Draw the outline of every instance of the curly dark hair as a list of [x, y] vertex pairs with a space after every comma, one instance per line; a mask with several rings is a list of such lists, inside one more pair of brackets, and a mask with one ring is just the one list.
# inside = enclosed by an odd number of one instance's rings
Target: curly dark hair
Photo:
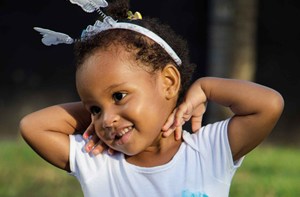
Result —
[[192, 74], [195, 68], [195, 64], [190, 63], [188, 52], [188, 47], [186, 41], [179, 36], [167, 25], [161, 23], [158, 19], [145, 17], [141, 20], [131, 20], [127, 19], [127, 13], [129, 10], [129, 2], [126, 0], [117, 0], [113, 2], [110, 2], [108, 8], [105, 9], [105, 13], [116, 20], [135, 24], [146, 28], [158, 35], [168, 43], [181, 59], [182, 63], [181, 65], [177, 65], [167, 52], [157, 43], [151, 40], [146, 36], [130, 30], [120, 29], [112, 29], [101, 32], [89, 38], [76, 43], [74, 48], [75, 52], [75, 57], [77, 69], [80, 68], [86, 59], [97, 50], [101, 48], [106, 48], [112, 44], [118, 44], [128, 51], [132, 52], [136, 60], [139, 61], [146, 66], [145, 70], [153, 73], [158, 70], [162, 70], [166, 65], [170, 63], [176, 66], [180, 73], [181, 79], [181, 86], [179, 94], [179, 98], [177, 103], [181, 102], [184, 94], [192, 80]]

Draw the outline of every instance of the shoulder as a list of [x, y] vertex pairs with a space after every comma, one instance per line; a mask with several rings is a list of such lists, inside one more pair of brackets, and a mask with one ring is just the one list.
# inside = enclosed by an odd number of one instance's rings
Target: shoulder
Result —
[[227, 182], [230, 181], [237, 168], [242, 164], [243, 158], [234, 162], [233, 158], [232, 151], [231, 151], [228, 138], [228, 126], [231, 118], [225, 120], [206, 125], [202, 127], [195, 133], [184, 132], [183, 137], [184, 141], [187, 145], [187, 146], [192, 148], [194, 153], [193, 155], [199, 155], [197, 156], [201, 161], [201, 165], [205, 165], [207, 171], [211, 171], [217, 179], [222, 180]]
[[112, 156], [107, 153], [107, 150], [102, 153], [96, 156], [85, 151], [84, 147], [86, 143], [85, 139], [80, 135], [70, 135], [70, 153], [69, 157], [70, 165], [70, 169], [72, 174], [75, 175], [81, 174], [82, 175], [86, 174], [89, 175], [93, 173], [98, 172], [106, 166], [113, 162], [115, 162], [121, 159], [122, 159], [122, 157], [121, 153], [117, 153]]
[[202, 127], [195, 133], [184, 132], [183, 137], [186, 144], [191, 147], [195, 150], [199, 152], [205, 159], [207, 161], [222, 163], [226, 162], [230, 166], [226, 166], [230, 168], [235, 168], [240, 166], [242, 159], [237, 161], [233, 161], [233, 157], [229, 142], [228, 133], [228, 128], [231, 118], [210, 124], [208, 124]]
[[84, 147], [86, 143], [85, 139], [80, 135], [71, 135], [69, 136], [70, 140], [70, 152], [69, 156], [70, 166], [71, 173], [76, 173], [80, 170], [78, 168], [81, 166], [85, 165], [89, 165], [88, 163], [92, 162], [93, 159], [91, 154], [87, 153], [84, 148]]
[[184, 141], [189, 145], [198, 150], [199, 150], [200, 147], [204, 148], [209, 146], [213, 146], [213, 144], [221, 143], [220, 141], [224, 141], [222, 143], [228, 143], [228, 124], [230, 120], [230, 118], [225, 120], [216, 122], [211, 124], [207, 124], [207, 125], [201, 127], [197, 132], [193, 133], [186, 131], [184, 131], [183, 136]]

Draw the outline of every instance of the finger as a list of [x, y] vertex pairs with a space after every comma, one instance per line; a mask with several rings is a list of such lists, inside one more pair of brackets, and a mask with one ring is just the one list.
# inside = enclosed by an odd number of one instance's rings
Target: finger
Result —
[[94, 148], [95, 144], [97, 144], [99, 141], [99, 139], [97, 135], [93, 135], [92, 138], [91, 136], [85, 146], [85, 150], [88, 152], [89, 152]]
[[194, 132], [198, 131], [201, 127], [202, 123], [202, 116], [198, 117], [192, 117], [191, 119], [191, 123], [192, 131]]
[[94, 125], [91, 123], [88, 127], [83, 134], [83, 138], [86, 139], [87, 139], [94, 134]]
[[198, 131], [201, 127], [202, 126], [203, 114], [205, 113], [206, 109], [206, 105], [204, 104], [205, 105], [201, 105], [195, 110], [195, 114], [192, 116], [191, 121], [192, 131], [194, 132]]
[[87, 128], [83, 134], [83, 138], [86, 139], [87, 139], [94, 134], [95, 130], [94, 132], [94, 123], [93, 125], [94, 121], [94, 117], [95, 116], [91, 115], [91, 122], [89, 126]]
[[181, 137], [182, 127], [185, 123], [186, 122], [182, 119], [181, 118], [180, 124], [179, 126], [175, 126], [174, 123], [167, 131], [166, 130], [163, 134], [164, 137], [168, 137], [169, 136], [175, 131], [175, 139], [180, 139]]
[[186, 103], [182, 103], [178, 108], [177, 112], [175, 113], [175, 117], [174, 124], [176, 127], [181, 126], [183, 121], [187, 121], [189, 120], [191, 116], [189, 112], [188, 105]]
[[182, 126], [178, 126], [180, 127], [176, 127], [175, 132], [175, 140], [177, 140], [177, 141], [181, 139], [182, 135]]
[[92, 150], [92, 154], [95, 156], [103, 152], [107, 147], [103, 142], [99, 140], [95, 145]]
[[162, 130], [164, 131], [168, 131], [172, 126], [173, 124], [174, 126], [175, 114], [177, 110], [176, 108], [174, 111], [173, 109], [173, 111], [168, 118], [165, 124], [163, 125]]
[[113, 155], [115, 152], [116, 151], [110, 148], [108, 148], [108, 153], [109, 155]]
[[172, 126], [167, 130], [163, 132], [163, 137], [168, 137], [169, 136], [175, 131], [176, 127], [177, 126], [172, 125], [174, 126]]

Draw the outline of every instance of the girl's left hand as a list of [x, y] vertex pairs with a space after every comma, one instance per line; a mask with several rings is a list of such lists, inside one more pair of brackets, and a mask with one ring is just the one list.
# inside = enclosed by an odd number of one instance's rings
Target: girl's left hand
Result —
[[189, 89], [186, 94], [183, 102], [176, 108], [174, 110], [167, 120], [165, 124], [162, 129], [163, 133], [163, 136], [167, 137], [168, 136], [173, 132], [175, 132], [175, 137], [176, 141], [181, 139], [182, 131], [182, 127], [185, 123], [186, 122], [190, 120], [191, 121], [192, 131], [194, 132], [198, 131], [201, 127], [202, 123], [203, 115], [205, 112], [206, 108], [207, 98], [204, 92], [201, 87], [200, 81], [195, 81]]

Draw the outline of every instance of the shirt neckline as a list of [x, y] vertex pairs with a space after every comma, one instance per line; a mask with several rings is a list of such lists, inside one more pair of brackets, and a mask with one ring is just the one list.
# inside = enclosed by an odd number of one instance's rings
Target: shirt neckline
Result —
[[[158, 173], [162, 171], [164, 171], [172, 167], [181, 156], [182, 158], [183, 152], [186, 146], [186, 142], [183, 140], [178, 150], [171, 160], [165, 164], [159, 165], [160, 166], [147, 167], [143, 167], [132, 164], [126, 161], [125, 156], [124, 154], [121, 155], [121, 159], [122, 165], [126, 166], [125, 167], [130, 169], [139, 173], [149, 173], [147, 174], [154, 173]], [[187, 131], [182, 131], [185, 132]]]

